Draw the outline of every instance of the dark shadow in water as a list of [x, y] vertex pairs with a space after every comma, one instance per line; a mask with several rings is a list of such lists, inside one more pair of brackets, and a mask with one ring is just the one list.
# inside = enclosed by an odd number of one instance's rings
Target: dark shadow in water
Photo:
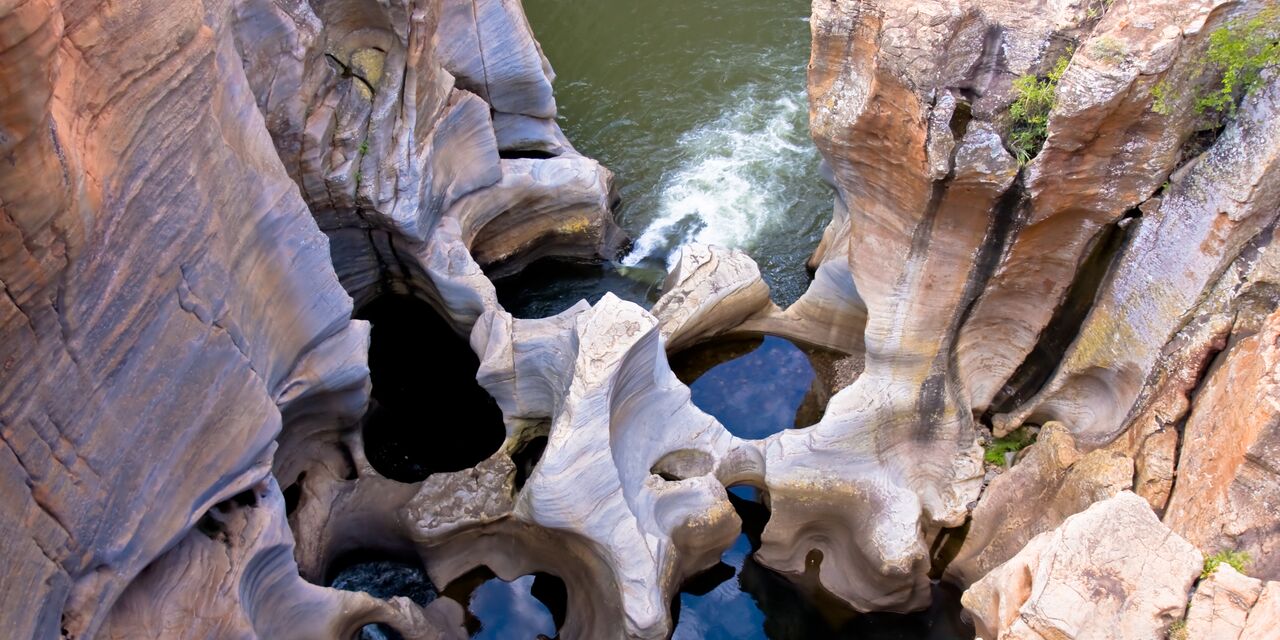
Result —
[[533, 319], [554, 316], [584, 299], [593, 304], [609, 291], [622, 299], [632, 301], [647, 309], [657, 300], [659, 288], [665, 274], [660, 270], [626, 267], [609, 262], [599, 263], [576, 262], [553, 258], [543, 258], [532, 263], [517, 274], [495, 281], [498, 298], [503, 308], [518, 318]]
[[[331, 587], [349, 591], [361, 591], [382, 599], [387, 599], [398, 596], [408, 597], [420, 606], [425, 606], [437, 598], [437, 591], [420, 565], [394, 560], [377, 560], [348, 557], [335, 566], [342, 566], [329, 581]], [[381, 624], [370, 624], [362, 628], [355, 640], [399, 640], [403, 637], [389, 626]]]
[[678, 378], [690, 387], [694, 404], [720, 421], [735, 436], [750, 439], [763, 438], [789, 427], [807, 427], [820, 420], [829, 398], [829, 381], [815, 374], [814, 359], [832, 359], [831, 351], [804, 349], [785, 339], [773, 336], [749, 338], [722, 339], [700, 344], [671, 356], [670, 363]]
[[369, 362], [372, 380], [372, 402], [363, 427], [365, 453], [373, 467], [384, 476], [402, 482], [418, 482], [433, 473], [468, 469], [497, 452], [506, 437], [500, 407], [474, 379], [480, 363], [466, 341], [459, 337], [429, 304], [412, 296], [384, 295], [361, 308], [355, 316], [372, 322]]
[[544, 573], [523, 576], [510, 582], [499, 579], [487, 567], [481, 567], [454, 580], [442, 591], [442, 595], [463, 603], [466, 610], [465, 626], [471, 638], [487, 640], [532, 640], [543, 637], [554, 637], [564, 622], [567, 611], [567, 590], [560, 578]]
[[674, 640], [802, 640], [816, 639], [903, 640], [972, 640], [974, 629], [961, 618], [960, 590], [944, 583], [934, 583], [932, 604], [928, 609], [910, 614], [875, 613], [858, 614], [824, 592], [809, 594], [788, 579], [758, 564], [752, 555], [760, 546], [760, 535], [770, 515], [757, 489], [739, 486], [730, 489], [730, 499], [743, 521], [743, 533], [723, 556], [720, 564], [686, 583], [672, 610], [677, 614]]

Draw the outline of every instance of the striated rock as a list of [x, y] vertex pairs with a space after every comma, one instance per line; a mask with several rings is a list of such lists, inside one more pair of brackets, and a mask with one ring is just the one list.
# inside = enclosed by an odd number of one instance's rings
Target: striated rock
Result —
[[[230, 2], [139, 2], [119, 5], [38, 2], [0, 4], [0, 192], [0, 278], [6, 295], [0, 297], [0, 416], [5, 444], [2, 529], [6, 569], [0, 597], [8, 634], [18, 637], [96, 636], [134, 580], [147, 566], [183, 568], [161, 554], [196, 552], [181, 543], [206, 511], [263, 481], [286, 406], [318, 430], [326, 420], [334, 429], [364, 407], [363, 325], [350, 322], [351, 305], [329, 266], [328, 248], [271, 144], [237, 53]], [[145, 577], [159, 589], [186, 584], [173, 598], [198, 596], [197, 575]], [[323, 417], [304, 410], [308, 397], [330, 404], [336, 413]], [[271, 626], [253, 616], [238, 627], [262, 633]], [[239, 596], [209, 606], [232, 612]], [[112, 629], [129, 628], [118, 616], [112, 615]]]
[[1280, 438], [1280, 383], [1276, 373], [1280, 368], [1280, 311], [1271, 313], [1258, 333], [1239, 341], [1225, 353], [1223, 361], [1210, 373], [1201, 388], [1186, 426], [1177, 478], [1164, 522], [1209, 555], [1225, 548], [1250, 552], [1252, 558], [1251, 573], [1269, 579], [1280, 576], [1280, 556], [1275, 552], [1280, 541], [1275, 532], [1275, 503], [1280, 497], [1280, 485], [1275, 464]]
[[1018, 554], [971, 586], [962, 597], [963, 604], [973, 617], [978, 636], [1002, 640], [1045, 637], [1139, 639], [1161, 637], [1171, 622], [1182, 615], [1190, 587], [1201, 569], [1202, 557], [1190, 544], [1160, 524], [1145, 501], [1131, 492], [1123, 492], [1065, 520], [1056, 530], [1035, 536]]
[[[1027, 167], [1025, 185], [1029, 200], [996, 270], [968, 320], [959, 340], [959, 357], [975, 408], [1027, 391], [1016, 388], [1002, 394], [1001, 387], [1033, 353], [1042, 332], [1056, 330], [1050, 324], [1072, 284], [1105, 264], [1091, 266], [1085, 257], [1100, 243], [1100, 231], [1152, 196], [1175, 167], [1181, 146], [1193, 130], [1197, 119], [1190, 109], [1197, 92], [1190, 87], [1176, 95], [1168, 117], [1151, 110], [1151, 90], [1161, 78], [1191, 76], [1187, 69], [1199, 63], [1210, 32], [1224, 20], [1235, 3], [1213, 0], [1189, 2], [1156, 0], [1145, 3], [1109, 3], [1097, 24], [1073, 51], [1046, 51], [1042, 69], [1052, 67], [1062, 55], [1071, 57], [1057, 90], [1044, 148]], [[1036, 418], [1064, 420], [1090, 448], [1104, 444], [1117, 435], [1126, 406], [1111, 416], [1040, 412]], [[1196, 245], [1197, 241], [1174, 233], [1162, 242], [1185, 252]], [[1132, 341], [1156, 350], [1169, 336], [1138, 334]], [[1201, 262], [1212, 263], [1232, 246], [1230, 241], [1206, 250]], [[1143, 370], [1122, 370], [1117, 362], [1113, 375], [1134, 376], [1141, 385]], [[1107, 379], [1098, 383], [1112, 386], [1129, 384]], [[1141, 270], [1139, 262], [1131, 258], [1125, 265]], [[1038, 365], [1052, 370], [1057, 363], [1049, 360]]]
[[996, 419], [997, 427], [1013, 425], [1025, 417], [1061, 419], [1070, 424], [1080, 440], [1090, 446], [1108, 443], [1117, 436], [1164, 344], [1170, 340], [1189, 311], [1222, 270], [1251, 240], [1276, 219], [1280, 194], [1280, 83], [1272, 83], [1252, 95], [1214, 145], [1179, 182], [1172, 184], [1159, 206], [1142, 218], [1133, 237], [1119, 259], [1122, 266], [1108, 279], [1075, 341], [1045, 389], [1007, 419]]
[[143, 571], [121, 596], [98, 636], [104, 638], [175, 638], [260, 637], [288, 639], [350, 638], [365, 624], [384, 623], [399, 631], [405, 638], [462, 638], [462, 608], [449, 599], [437, 599], [424, 611], [406, 598], [383, 601], [365, 594], [326, 589], [301, 580], [292, 556], [292, 534], [284, 518], [284, 500], [274, 480], [268, 479], [216, 507], [176, 547]]
[[[727, 454], [732, 438], [722, 426], [691, 404], [688, 391], [668, 368], [656, 319], [638, 307], [608, 294], [590, 310], [576, 310], [570, 330], [562, 335], [559, 351], [573, 359], [569, 367], [531, 354], [516, 361], [516, 367], [546, 366], [544, 382], [564, 385], [555, 392], [546, 450], [522, 488], [510, 485], [513, 467], [484, 468], [479, 476], [456, 475], [434, 484], [430, 479], [405, 507], [405, 516], [434, 581], [442, 585], [482, 563], [507, 580], [541, 570], [561, 577], [569, 591], [569, 609], [563, 632], [568, 637], [664, 638], [671, 633], [669, 602], [685, 579], [715, 564], [737, 535], [740, 523], [727, 498], [716, 462]], [[519, 383], [518, 375], [492, 381], [494, 388]], [[521, 353], [521, 344], [488, 343], [487, 348], [511, 348]], [[436, 513], [442, 505], [450, 515]]]
[[970, 585], [1013, 557], [1035, 536], [1057, 528], [1069, 517], [1132, 487], [1134, 462], [1118, 452], [1100, 450], [1085, 454], [1076, 449], [1069, 431], [1061, 424], [1052, 422], [1043, 426], [1036, 443], [1028, 447], [1011, 469], [992, 480], [972, 512], [969, 530], [957, 555], [947, 567], [946, 578], [960, 585]]
[[748, 328], [759, 324], [742, 326], [752, 318], [764, 315], [777, 315], [778, 309], [770, 300], [768, 287], [762, 280], [758, 266], [744, 253], [738, 250], [727, 251], [720, 248], [693, 244], [683, 248], [676, 264], [667, 277], [663, 287], [665, 293], [653, 306], [652, 313], [660, 319], [661, 331], [669, 351], [678, 351], [695, 341], [711, 338], [729, 329]]

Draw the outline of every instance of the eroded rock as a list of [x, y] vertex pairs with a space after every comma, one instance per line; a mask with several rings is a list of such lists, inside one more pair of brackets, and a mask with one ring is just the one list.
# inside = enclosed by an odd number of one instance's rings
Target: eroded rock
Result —
[[1202, 556], [1192, 545], [1162, 526], [1145, 500], [1127, 491], [1066, 519], [1059, 528], [1036, 536], [1014, 557], [982, 578], [965, 592], [961, 600], [972, 615], [979, 637], [1003, 640], [1058, 637], [1133, 639], [1160, 638], [1171, 622], [1181, 617], [1190, 587], [1201, 570]]

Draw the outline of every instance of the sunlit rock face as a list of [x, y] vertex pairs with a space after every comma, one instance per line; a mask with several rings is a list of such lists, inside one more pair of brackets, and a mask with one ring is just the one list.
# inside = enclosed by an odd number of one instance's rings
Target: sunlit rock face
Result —
[[[1219, 0], [1043, 3], [814, 0], [809, 85], [812, 132], [837, 192], [832, 222], [812, 259], [814, 284], [792, 307], [776, 307], [755, 263], [742, 251], [693, 244], [679, 257], [650, 310], [610, 295], [542, 319], [518, 319], [501, 307], [491, 280], [544, 257], [611, 258], [619, 246], [612, 173], [575, 150], [557, 124], [551, 72], [517, 2], [221, 0], [88, 4], [0, 3], [0, 84], [22, 90], [0, 92], [0, 427], [6, 445], [0, 607], [13, 637], [192, 637], [345, 638], [376, 622], [412, 639], [463, 636], [462, 608], [445, 597], [425, 606], [328, 588], [337, 568], [359, 556], [419, 564], [438, 588], [485, 567], [504, 580], [549, 573], [565, 585], [564, 638], [663, 638], [672, 633], [671, 604], [685, 580], [716, 564], [742, 528], [725, 487], [753, 486], [769, 511], [755, 561], [856, 611], [914, 611], [929, 605], [938, 531], [969, 525], [946, 578], [972, 587], [964, 602], [990, 637], [1076, 636], [1097, 628], [1150, 638], [1180, 616], [1203, 553], [1227, 546], [1249, 550], [1258, 576], [1276, 578], [1273, 456], [1278, 280], [1272, 236], [1280, 203], [1280, 85], [1270, 73], [1202, 152], [1188, 153], [1201, 60], [1211, 31], [1263, 3]], [[757, 425], [764, 438], [741, 439], [696, 404], [667, 357], [713, 339], [765, 335], [838, 352], [843, 373], [816, 425]], [[396, 296], [424, 302], [402, 324], [470, 351], [448, 385], [489, 408], [460, 420], [432, 405], [401, 423], [415, 437], [382, 439], [370, 407], [370, 316]], [[1022, 165], [1008, 146], [1012, 78], [1046, 71], [1068, 57], [1042, 151]], [[1042, 425], [1041, 438], [1002, 475], [984, 480], [982, 442], [1024, 423]], [[440, 465], [416, 448], [481, 426], [491, 428], [466, 463]], [[1250, 584], [1260, 625], [1270, 619], [1270, 587]], [[1161, 80], [1175, 87], [1166, 113], [1153, 112], [1151, 90]]]
[[1061, 527], [1033, 538], [1018, 554], [973, 585], [961, 599], [974, 617], [979, 637], [1028, 640], [1053, 637], [1134, 639], [1160, 637], [1175, 620], [1181, 619], [1191, 584], [1201, 570], [1202, 558], [1192, 545], [1163, 526], [1142, 498], [1126, 491], [1066, 519]]

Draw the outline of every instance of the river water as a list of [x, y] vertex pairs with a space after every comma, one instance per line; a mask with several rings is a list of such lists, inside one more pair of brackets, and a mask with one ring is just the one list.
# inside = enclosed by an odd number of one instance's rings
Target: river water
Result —
[[832, 194], [819, 177], [819, 156], [809, 137], [805, 75], [809, 52], [808, 1], [798, 0], [524, 0], [531, 26], [557, 73], [555, 85], [560, 124], [577, 149], [614, 170], [622, 199], [617, 220], [636, 243], [622, 265], [666, 268], [681, 245], [693, 241], [744, 249], [758, 262], [775, 300], [784, 305], [796, 300], [810, 282], [804, 263], [815, 247], [831, 212]]
[[[560, 124], [579, 151], [613, 169], [622, 199], [617, 221], [636, 242], [619, 264], [591, 265], [538, 264], [498, 284], [499, 301], [518, 317], [544, 317], [558, 312], [583, 297], [593, 302], [607, 290], [648, 307], [658, 292], [654, 287], [684, 244], [694, 241], [743, 249], [756, 260], [776, 302], [786, 306], [809, 286], [805, 264], [830, 216], [832, 194], [819, 177], [819, 156], [808, 135], [805, 77], [809, 50], [809, 0], [523, 0], [531, 25], [558, 75], [555, 85]], [[673, 605], [677, 640], [855, 638], [866, 640], [948, 640], [973, 638], [973, 629], [963, 620], [956, 589], [936, 584], [931, 608], [912, 614], [856, 614], [812, 586], [804, 587], [756, 563], [753, 558], [769, 515], [765, 497], [751, 487], [732, 487], [729, 496], [744, 523], [742, 533], [717, 566], [684, 584]], [[673, 355], [673, 365], [692, 389], [694, 401], [742, 438], [761, 438], [779, 429], [805, 426], [819, 419], [825, 400], [813, 366], [823, 358], [779, 338], [766, 337], [711, 346]], [[528, 639], [554, 636], [565, 615], [564, 585], [552, 576], [526, 576], [507, 583], [480, 569], [441, 589], [467, 609], [467, 629], [474, 639]], [[380, 595], [408, 595], [422, 602], [437, 595], [421, 568], [375, 565], [351, 567], [334, 585]], [[372, 640], [397, 637], [371, 625], [361, 637]]]

